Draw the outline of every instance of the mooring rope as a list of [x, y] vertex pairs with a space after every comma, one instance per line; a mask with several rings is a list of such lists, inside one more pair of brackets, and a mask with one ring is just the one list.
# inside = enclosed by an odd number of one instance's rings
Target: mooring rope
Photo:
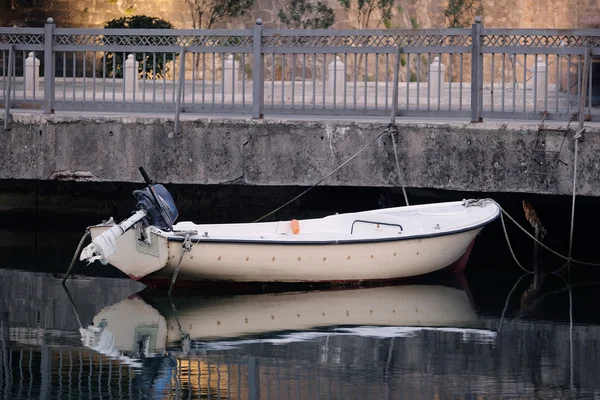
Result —
[[392, 129], [396, 131], [390, 134], [392, 141], [395, 159], [397, 177], [401, 186], [406, 206], [409, 206], [409, 203], [406, 191], [405, 189], [403, 176], [401, 172], [397, 147], [395, 136], [398, 132], [396, 125], [394, 124]]
[[62, 284], [64, 285], [66, 281], [70, 275], [73, 268], [78, 259], [83, 248], [83, 246], [86, 240], [90, 235], [90, 230], [88, 229], [87, 228], [77, 247], [71, 262], [64, 277], [63, 276]]
[[[396, 156], [397, 170], [399, 180], [401, 180], [400, 170], [395, 141], [393, 138], [398, 131], [396, 125], [390, 123], [382, 133], [369, 142], [353, 155], [336, 168], [331, 172], [314, 184], [293, 198], [282, 205], [257, 219], [252, 222], [255, 223], [260, 221], [274, 214], [303, 196], [311, 190], [333, 175], [361, 154], [368, 148], [384, 136], [390, 134], [394, 143], [394, 151]], [[401, 183], [406, 203], [408, 206], [408, 201], [403, 183]]]
[[534, 272], [527, 269], [520, 263], [515, 254], [511, 245], [506, 226], [504, 219], [504, 212], [501, 212], [500, 217], [504, 234], [506, 243], [507, 243], [510, 252], [516, 264], [525, 272], [529, 274], [530, 274]]
[[524, 277], [529, 275], [529, 273], [528, 273], [521, 275], [521, 276], [516, 282], [508, 294], [506, 298], [503, 310], [501, 314], [500, 322], [499, 323], [498, 332], [500, 332], [502, 328], [503, 323], [510, 299], [513, 293], [516, 289], [520, 282], [522, 281]]
[[569, 336], [570, 358], [570, 387], [572, 391], [574, 388], [574, 368], [573, 345], [573, 322], [574, 324], [573, 315], [573, 301], [571, 283], [570, 272], [569, 275], [567, 284], [569, 297]]
[[179, 319], [179, 315], [175, 305], [174, 300], [169, 292], [168, 298], [178, 327], [181, 337], [181, 344], [184, 355], [188, 354], [191, 347], [191, 341], [189, 333], [184, 332], [181, 324]]
[[569, 259], [571, 258], [573, 241], [575, 213], [576, 192], [577, 178], [578, 156], [578, 146], [579, 140], [585, 130], [584, 125], [584, 118], [585, 106], [588, 82], [588, 78], [590, 66], [591, 48], [587, 48], [585, 54], [582, 80], [581, 87], [581, 92], [579, 102], [578, 129], [574, 137], [574, 155], [573, 176], [572, 199], [571, 222], [569, 249]]
[[580, 128], [574, 137], [574, 157], [572, 191], [572, 202], [571, 213], [570, 230], [570, 234], [568, 256], [569, 260], [571, 258], [572, 252], [574, 233], [575, 208], [576, 198], [577, 175], [578, 153], [578, 147], [579, 139], [584, 128]]
[[182, 260], [185, 253], [191, 251], [193, 244], [190, 238], [192, 234], [196, 234], [193, 232], [185, 232], [185, 235], [179, 260], [174, 272], [169, 289], [168, 294], [171, 295], [174, 285], [176, 281]]
[[[600, 266], [600, 263], [595, 263], [578, 260], [568, 256], [566, 256], [552, 249], [543, 243], [528, 231], [521, 225], [503, 208], [494, 200], [490, 198], [485, 198], [483, 199], [475, 199], [463, 200], [463, 204], [467, 207], [474, 206], [483, 206], [488, 203], [493, 203], [501, 210], [501, 221], [503, 222], [503, 226], [505, 227], [502, 216], [505, 216], [522, 231], [533, 240], [546, 250], [562, 259], [572, 263], [591, 266]], [[507, 243], [513, 257], [519, 266], [525, 271], [529, 273], [533, 273], [521, 266], [516, 258], [508, 237], [506, 230], [505, 231], [505, 239], [507, 239]], [[563, 266], [557, 271], [565, 267]]]

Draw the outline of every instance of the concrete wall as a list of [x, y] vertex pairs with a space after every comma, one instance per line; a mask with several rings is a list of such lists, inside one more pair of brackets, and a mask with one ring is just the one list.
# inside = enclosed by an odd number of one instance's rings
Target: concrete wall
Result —
[[[173, 120], [152, 117], [65, 116], [15, 113], [10, 131], [0, 130], [0, 179], [141, 182], [137, 166], [144, 166], [155, 180], [166, 183], [310, 186], [338, 166], [382, 132], [386, 122], [264, 120], [207, 118], [184, 120], [181, 134], [173, 134]], [[402, 173], [408, 187], [456, 190], [561, 194], [571, 194], [573, 147], [570, 132], [561, 148], [565, 134], [560, 130], [545, 130], [541, 135], [546, 150], [561, 150], [558, 162], [554, 153], [538, 153], [535, 161], [530, 160], [538, 132], [539, 125], [487, 123], [480, 124], [400, 122], [398, 148]], [[398, 186], [400, 182], [396, 173], [393, 148], [389, 137], [383, 137], [323, 184], [337, 186]], [[579, 153], [578, 194], [600, 196], [600, 161], [597, 156], [600, 145], [599, 127], [589, 127]], [[529, 174], [530, 170], [550, 174]], [[556, 124], [553, 128], [564, 128], [565, 124]]]

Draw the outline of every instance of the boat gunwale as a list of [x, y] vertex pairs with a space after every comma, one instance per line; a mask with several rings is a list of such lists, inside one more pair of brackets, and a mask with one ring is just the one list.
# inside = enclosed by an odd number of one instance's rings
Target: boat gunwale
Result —
[[[328, 245], [351, 244], [377, 243], [424, 239], [428, 238], [446, 236], [472, 231], [481, 228], [497, 219], [500, 214], [500, 210], [491, 218], [476, 225], [449, 231], [429, 233], [411, 236], [365, 239], [338, 240], [306, 241], [284, 241], [268, 239], [224, 239], [205, 237], [198, 238], [196, 237], [189, 237], [193, 244], [202, 243], [252, 244], [285, 245], [291, 245], [295, 246], [302, 245]], [[170, 242], [183, 242], [186, 238], [183, 236], [163, 236]]]

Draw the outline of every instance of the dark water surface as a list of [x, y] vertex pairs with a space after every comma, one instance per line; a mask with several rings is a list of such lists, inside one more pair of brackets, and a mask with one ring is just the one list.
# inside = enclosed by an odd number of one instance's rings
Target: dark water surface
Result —
[[[0, 399], [377, 399], [600, 398], [600, 315], [597, 311], [600, 276], [592, 267], [574, 266], [569, 274], [522, 275], [507, 249], [499, 222], [493, 223], [479, 237], [464, 275], [440, 275], [393, 286], [326, 290], [241, 293], [221, 290], [176, 290], [173, 297], [124, 278], [111, 267], [77, 265], [77, 276], [63, 288], [60, 281], [82, 232], [81, 226], [43, 225], [34, 229], [0, 228]], [[528, 268], [531, 264], [532, 243], [512, 228], [510, 232], [517, 256]], [[567, 217], [558, 213], [547, 220], [558, 247], [565, 245]], [[598, 238], [579, 234], [575, 254], [592, 261], [597, 249], [588, 246]], [[561, 261], [545, 254], [542, 263], [547, 272], [560, 267]], [[585, 219], [590, 223], [596, 218], [588, 214]]]
[[[4, 269], [0, 271], [2, 321], [0, 356], [0, 398], [7, 399], [175, 398], [284, 399], [521, 398], [597, 398], [599, 394], [600, 330], [597, 315], [577, 314], [597, 297], [595, 286], [573, 286], [574, 324], [570, 328], [568, 290], [556, 277], [537, 304], [525, 305], [532, 280], [528, 277], [518, 282], [504, 314], [500, 298], [487, 309], [479, 307], [465, 280], [421, 281], [405, 285], [341, 290], [214, 296], [179, 294], [172, 298], [145, 289], [140, 284], [120, 278], [78, 278], [68, 282], [68, 292], [61, 287], [59, 277], [41, 273]], [[488, 295], [495, 296], [504, 291], [487, 284]]]

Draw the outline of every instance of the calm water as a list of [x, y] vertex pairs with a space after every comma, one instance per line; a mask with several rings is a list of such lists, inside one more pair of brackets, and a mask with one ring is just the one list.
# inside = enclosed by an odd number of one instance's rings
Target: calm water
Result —
[[[109, 278], [79, 278], [68, 282], [68, 292], [61, 287], [59, 278], [47, 274], [6, 269], [0, 270], [1, 296], [0, 397], [4, 399], [59, 398], [136, 398], [169, 399], [173, 398], [286, 399], [525, 398], [599, 398], [600, 377], [596, 368], [600, 360], [600, 329], [593, 313], [577, 320], [578, 309], [597, 297], [594, 285], [572, 287], [575, 323], [570, 330], [568, 292], [558, 278], [548, 284], [548, 290], [538, 296], [538, 304], [527, 301], [532, 281], [526, 276], [516, 287], [503, 314], [504, 298], [482, 310], [465, 280], [423, 281], [407, 285], [343, 290], [212, 296], [181, 294], [172, 298], [152, 292], [129, 280]], [[491, 284], [484, 291], [499, 292]]]
[[[77, 266], [77, 271], [103, 276], [87, 277], [80, 275], [68, 282], [66, 291], [59, 282], [82, 232], [78, 229], [0, 230], [0, 372], [0, 399], [202, 399], [369, 399], [600, 398], [600, 315], [597, 310], [600, 274], [591, 274], [589, 269], [574, 267], [570, 275], [522, 276], [506, 249], [498, 222], [479, 237], [464, 276], [439, 276], [396, 286], [268, 293], [225, 293], [175, 290], [174, 298], [124, 278], [107, 266]], [[525, 264], [531, 265], [531, 242], [515, 237], [516, 252]], [[542, 263], [548, 271], [560, 266], [559, 261], [545, 255]], [[590, 260], [596, 250], [584, 254]]]

